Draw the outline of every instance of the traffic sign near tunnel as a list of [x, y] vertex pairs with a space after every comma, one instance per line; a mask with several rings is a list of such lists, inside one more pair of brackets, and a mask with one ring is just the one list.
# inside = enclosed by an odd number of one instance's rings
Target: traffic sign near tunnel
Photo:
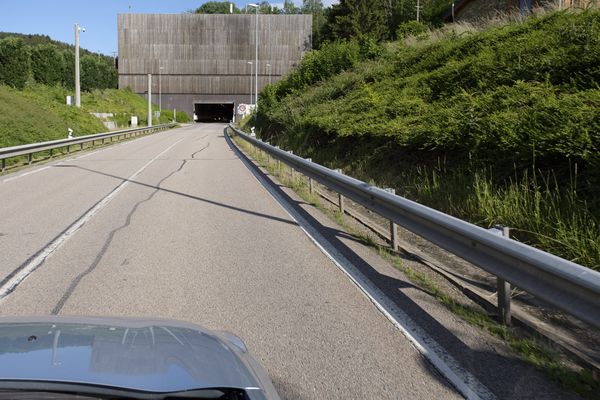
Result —
[[[152, 103], [161, 104], [163, 109], [181, 109], [191, 115], [228, 119], [241, 103], [247, 103], [251, 96], [255, 96], [255, 76], [258, 72], [258, 92], [269, 82], [269, 73], [273, 83], [297, 65], [311, 45], [312, 17], [308, 15], [268, 15], [234, 14], [119, 14], [118, 19], [119, 53], [119, 88], [129, 87], [136, 93], [147, 96], [148, 91], [147, 74], [153, 74], [152, 85]], [[255, 52], [258, 42], [258, 64]], [[258, 35], [256, 35], [256, 22], [258, 18]]]

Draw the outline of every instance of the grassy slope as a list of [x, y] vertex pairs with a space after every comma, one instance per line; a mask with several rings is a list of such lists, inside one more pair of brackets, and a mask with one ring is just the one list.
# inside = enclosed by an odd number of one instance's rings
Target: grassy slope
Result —
[[471, 34], [435, 33], [435, 39], [388, 45], [392, 50], [314, 85], [296, 88], [279, 97], [288, 81], [266, 90], [259, 120], [261, 134], [289, 149], [383, 186], [394, 186], [400, 194], [484, 226], [500, 223], [513, 227], [517, 237], [559, 255], [594, 268], [600, 268], [600, 198], [598, 188], [600, 178], [600, 11], [588, 11], [584, 13], [556, 13]]
[[23, 91], [19, 91], [0, 84], [0, 147], [4, 147], [49, 140], [67, 138], [67, 129], [72, 128], [76, 136], [106, 131], [105, 127], [100, 121], [85, 110], [67, 106], [65, 102], [65, 91], [61, 88], [53, 88], [40, 85], [30, 86]]
[[[74, 135], [77, 136], [108, 131], [101, 122], [89, 112], [110, 112], [118, 114], [115, 118], [121, 127], [126, 127], [130, 115], [138, 115], [142, 126], [146, 124], [147, 103], [144, 99], [127, 89], [123, 90], [110, 89], [88, 93], [82, 93], [82, 109], [65, 105], [66, 96], [72, 94], [63, 88], [34, 84], [26, 87], [22, 92], [0, 84], [0, 147], [5, 147], [50, 140], [66, 138], [68, 128], [74, 129]], [[160, 122], [165, 123], [172, 120], [172, 111], [164, 111]], [[188, 120], [187, 115], [178, 113], [178, 121], [183, 122]]]

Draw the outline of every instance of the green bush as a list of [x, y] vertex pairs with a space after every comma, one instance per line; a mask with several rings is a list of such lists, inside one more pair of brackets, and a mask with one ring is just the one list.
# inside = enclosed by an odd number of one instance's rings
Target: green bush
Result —
[[16, 38], [9, 37], [0, 40], [0, 82], [19, 89], [23, 88], [29, 76], [30, 70], [30, 61], [28, 48], [24, 44], [23, 40]]
[[421, 37], [429, 31], [429, 29], [426, 24], [415, 20], [411, 20], [403, 23], [399, 25], [396, 31], [396, 39], [400, 40], [404, 39], [410, 36]]
[[34, 80], [39, 83], [51, 85], [62, 83], [64, 77], [66, 65], [62, 53], [55, 46], [47, 44], [31, 47], [31, 69]]
[[[60, 84], [68, 88], [74, 88], [74, 51], [73, 47], [63, 43], [52, 41], [44, 36], [12, 34], [0, 40], [0, 82], [22, 90], [30, 76], [35, 82], [49, 85]], [[81, 48], [81, 79], [82, 89], [86, 91], [95, 89], [116, 88], [118, 84], [118, 73], [112, 58], [93, 53]]]

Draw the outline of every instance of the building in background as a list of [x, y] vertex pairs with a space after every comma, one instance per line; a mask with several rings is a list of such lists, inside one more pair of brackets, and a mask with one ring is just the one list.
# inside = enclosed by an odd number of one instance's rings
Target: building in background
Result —
[[[142, 95], [147, 94], [147, 74], [152, 74], [152, 91], [153, 103], [162, 105], [163, 109], [175, 109], [187, 112], [191, 117], [194, 113], [201, 119], [223, 114], [224, 119], [231, 119], [239, 104], [250, 104], [251, 91], [255, 97], [255, 36], [256, 16], [252, 14], [120, 14], [118, 18], [119, 62], [119, 88], [129, 87], [136, 93]], [[313, 18], [309, 15], [258, 15], [258, 92], [269, 82], [274, 83], [296, 66], [310, 47]]]

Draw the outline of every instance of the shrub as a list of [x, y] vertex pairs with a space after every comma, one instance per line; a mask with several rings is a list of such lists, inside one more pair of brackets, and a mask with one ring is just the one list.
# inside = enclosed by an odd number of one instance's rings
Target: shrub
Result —
[[62, 83], [64, 75], [65, 66], [65, 60], [62, 54], [55, 46], [47, 44], [31, 47], [31, 68], [34, 80], [39, 83], [53, 85], [58, 83]]
[[9, 37], [4, 39], [0, 40], [0, 82], [19, 89], [23, 89], [30, 73], [30, 62], [28, 49], [24, 44], [22, 40], [18, 38]]
[[399, 25], [396, 31], [396, 36], [398, 40], [404, 39], [410, 36], [420, 37], [424, 37], [429, 30], [427, 26], [423, 23], [415, 20], [410, 20], [412, 21], [405, 22]]

